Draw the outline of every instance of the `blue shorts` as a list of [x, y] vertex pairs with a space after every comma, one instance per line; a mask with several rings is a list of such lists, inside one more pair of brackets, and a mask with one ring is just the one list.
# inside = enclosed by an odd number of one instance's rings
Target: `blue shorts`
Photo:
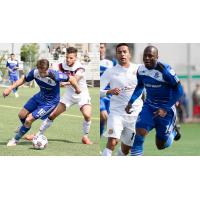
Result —
[[147, 104], [144, 104], [142, 110], [139, 115], [136, 124], [136, 128], [143, 128], [147, 130], [149, 133], [154, 127], [156, 131], [156, 138], [157, 138], [161, 141], [165, 141], [168, 139], [169, 135], [174, 129], [175, 124], [176, 120], [176, 113], [175, 108], [170, 109], [165, 117], [155, 116], [153, 112], [154, 112], [158, 109], [152, 107]]
[[35, 95], [30, 99], [28, 101], [24, 106], [24, 108], [30, 112], [31, 114], [32, 112], [32, 114], [35, 119], [39, 119], [39, 118], [43, 120], [47, 118], [55, 108], [58, 104], [60, 102], [52, 104], [48, 103], [47, 103], [43, 101], [39, 98], [38, 99], [39, 95], [35, 94], [37, 95]]
[[18, 78], [17, 74], [10, 74], [9, 77], [9, 81], [12, 83], [17, 81], [18, 79]]
[[103, 111], [107, 111], [107, 113], [110, 113], [110, 98], [108, 97], [103, 97], [105, 98], [100, 98], [100, 112]]

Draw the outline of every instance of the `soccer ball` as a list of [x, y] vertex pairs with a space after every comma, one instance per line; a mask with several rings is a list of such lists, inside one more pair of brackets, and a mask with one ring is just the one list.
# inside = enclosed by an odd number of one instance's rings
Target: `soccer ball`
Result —
[[34, 148], [40, 150], [41, 150], [47, 147], [48, 143], [47, 137], [43, 135], [37, 135], [35, 136], [34, 136], [32, 141], [33, 145]]

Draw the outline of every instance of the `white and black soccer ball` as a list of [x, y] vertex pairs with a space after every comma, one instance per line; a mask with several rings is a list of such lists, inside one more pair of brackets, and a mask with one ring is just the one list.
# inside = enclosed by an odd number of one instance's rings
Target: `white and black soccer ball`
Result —
[[33, 145], [34, 148], [40, 150], [41, 150], [47, 147], [48, 143], [47, 137], [43, 135], [37, 135], [35, 136], [34, 136], [32, 141]]

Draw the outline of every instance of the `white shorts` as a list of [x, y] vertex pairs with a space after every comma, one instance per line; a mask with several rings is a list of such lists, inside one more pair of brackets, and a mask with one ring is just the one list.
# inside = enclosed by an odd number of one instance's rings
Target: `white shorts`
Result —
[[78, 95], [74, 94], [76, 95], [69, 95], [69, 93], [64, 93], [64, 94], [60, 100], [61, 103], [65, 104], [66, 108], [68, 108], [75, 104], [78, 104], [79, 108], [84, 107], [82, 106], [89, 104], [90, 106], [91, 102], [91, 97], [90, 97], [88, 92], [84, 93], [82, 93]]
[[137, 116], [125, 116], [115, 115], [110, 113], [108, 117], [107, 126], [107, 130], [104, 134], [105, 137], [111, 137], [116, 138], [122, 140], [120, 141], [126, 145], [131, 146], [133, 145], [133, 144], [135, 133], [135, 126], [137, 118]]

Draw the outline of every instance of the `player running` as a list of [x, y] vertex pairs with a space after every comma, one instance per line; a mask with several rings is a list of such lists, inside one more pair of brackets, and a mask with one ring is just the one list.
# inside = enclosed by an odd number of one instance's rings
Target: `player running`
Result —
[[73, 86], [78, 94], [81, 92], [75, 78], [54, 70], [49, 69], [49, 61], [45, 59], [41, 59], [36, 63], [37, 68], [32, 70], [25, 76], [18, 80], [11, 86], [4, 90], [3, 94], [4, 98], [10, 94], [12, 90], [22, 85], [26, 82], [31, 82], [29, 81], [35, 80], [39, 87], [40, 87], [40, 91], [27, 101], [27, 102], [21, 110], [18, 115], [20, 120], [22, 124], [19, 128], [14, 138], [11, 139], [7, 144], [7, 146], [16, 146], [22, 136], [27, 133], [30, 129], [33, 122], [39, 118], [43, 119], [47, 118], [59, 102], [60, 98], [60, 82], [62, 81], [66, 82], [69, 81]]
[[77, 49], [73, 47], [68, 47], [67, 50], [66, 59], [63, 63], [59, 64], [59, 69], [64, 73], [72, 76], [76, 79], [81, 90], [81, 94], [77, 94], [71, 86], [72, 85], [66, 85], [66, 87], [65, 92], [58, 105], [54, 110], [49, 116], [42, 124], [38, 133], [36, 134], [44, 134], [44, 133], [48, 127], [49, 128], [52, 124], [54, 119], [73, 105], [76, 104], [78, 105], [82, 114], [84, 118], [84, 120], [82, 126], [83, 133], [82, 142], [84, 144], [92, 144], [88, 136], [90, 130], [91, 122], [91, 116], [92, 108], [90, 100], [91, 100], [88, 89], [85, 76], [85, 70], [83, 66], [77, 59]]
[[[18, 76], [17, 71], [19, 68], [18, 62], [15, 57], [15, 54], [11, 53], [13, 54], [10, 54], [10, 59], [7, 60], [6, 66], [8, 70], [8, 74], [10, 83], [13, 84], [18, 80]], [[18, 88], [14, 88], [13, 91], [14, 94], [17, 99], [19, 96], [19, 94], [17, 92]]]
[[[101, 83], [100, 90], [101, 96], [106, 96], [104, 95], [112, 94], [110, 102], [110, 113], [108, 116], [107, 126], [107, 130], [103, 135], [108, 138], [107, 142], [106, 147], [103, 151], [102, 156], [111, 156], [117, 144], [119, 139], [121, 139], [121, 147], [122, 148], [118, 149], [117, 155], [122, 156], [128, 155], [128, 154], [133, 143], [135, 132], [135, 123], [138, 115], [141, 110], [143, 102], [139, 97], [133, 105], [134, 111], [129, 115], [125, 112], [125, 108], [137, 84], [137, 79], [136, 74], [138, 66], [134, 64], [130, 63], [130, 51], [128, 45], [124, 43], [121, 43], [116, 46], [116, 56], [119, 64], [112, 68], [105, 71], [101, 78]], [[104, 89], [109, 83], [110, 85], [110, 89]]]
[[138, 117], [136, 125], [136, 134], [135, 139], [133, 145], [131, 149], [131, 155], [134, 156], [143, 155], [143, 144], [146, 136], [154, 127], [156, 131], [156, 145], [159, 150], [166, 148], [172, 145], [173, 141], [180, 139], [180, 134], [175, 129], [176, 115], [175, 104], [183, 94], [183, 90], [179, 80], [173, 69], [168, 65], [158, 61], [158, 51], [156, 47], [152, 46], [147, 46], [144, 51], [143, 55], [143, 59], [144, 65], [140, 66], [137, 73], [138, 81], [137, 87], [132, 95], [126, 108], [127, 113], [131, 114], [130, 109], [132, 108], [132, 104], [136, 101], [141, 94], [144, 88], [146, 89], [146, 99], [143, 106], [142, 110]]

